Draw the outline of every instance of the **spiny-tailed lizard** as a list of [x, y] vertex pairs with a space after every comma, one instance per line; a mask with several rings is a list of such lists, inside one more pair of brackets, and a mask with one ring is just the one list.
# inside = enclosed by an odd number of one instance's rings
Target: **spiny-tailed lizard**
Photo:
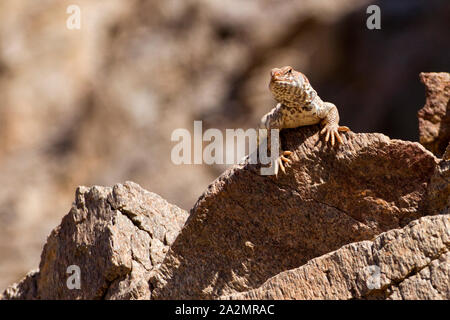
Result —
[[[281, 68], [273, 68], [271, 71], [271, 77], [269, 87], [272, 94], [278, 103], [271, 111], [262, 117], [261, 121], [260, 128], [273, 129], [278, 129], [293, 128], [321, 123], [324, 126], [320, 133], [325, 135], [325, 142], [331, 141], [333, 147], [336, 141], [342, 144], [342, 139], [338, 133], [350, 131], [349, 127], [339, 126], [339, 115], [337, 107], [332, 103], [322, 101], [310, 84], [306, 76], [289, 66], [285, 66]], [[279, 166], [285, 174], [284, 162], [288, 165], [292, 161], [286, 157], [291, 155], [292, 151], [281, 151], [280, 156], [275, 163], [275, 174], [277, 175]]]

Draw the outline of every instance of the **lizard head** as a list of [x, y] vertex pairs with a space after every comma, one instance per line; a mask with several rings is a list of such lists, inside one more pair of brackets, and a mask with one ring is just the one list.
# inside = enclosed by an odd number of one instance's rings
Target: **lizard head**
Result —
[[271, 77], [269, 85], [270, 90], [275, 99], [280, 102], [289, 101], [294, 101], [299, 94], [304, 88], [304, 84], [308, 82], [307, 78], [301, 72], [295, 71], [291, 66], [285, 66], [281, 68], [273, 68], [271, 71]]

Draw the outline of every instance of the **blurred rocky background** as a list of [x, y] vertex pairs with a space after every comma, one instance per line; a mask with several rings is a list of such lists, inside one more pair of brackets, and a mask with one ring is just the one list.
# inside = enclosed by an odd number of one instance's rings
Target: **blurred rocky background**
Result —
[[[131, 180], [188, 211], [210, 182], [224, 170], [226, 166], [190, 165], [175, 166], [170, 160], [171, 134], [177, 127], [193, 131], [193, 120], [203, 120], [203, 128], [251, 128], [257, 125], [261, 116], [273, 107], [274, 103], [267, 88], [270, 68], [289, 64], [306, 74], [323, 99], [334, 102], [340, 109], [341, 123], [356, 132], [380, 132], [395, 138], [418, 141], [417, 111], [424, 105], [425, 93], [418, 74], [423, 71], [449, 71], [450, 67], [450, 6], [448, 0], [395, 0], [377, 1], [355, 0], [216, 0], [171, 0], [159, 1], [129, 0], [5, 0], [0, 2], [0, 183], [0, 291], [22, 277], [39, 263], [39, 256], [47, 236], [69, 209], [78, 185], [108, 185]], [[371, 3], [381, 7], [381, 30], [368, 30], [366, 8]], [[77, 4], [81, 10], [81, 30], [66, 29], [67, 6]]]

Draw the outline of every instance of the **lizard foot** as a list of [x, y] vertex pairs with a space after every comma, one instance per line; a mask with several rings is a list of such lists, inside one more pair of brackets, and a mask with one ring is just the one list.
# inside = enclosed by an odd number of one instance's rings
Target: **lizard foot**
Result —
[[338, 143], [343, 143], [342, 139], [339, 134], [339, 132], [347, 132], [351, 130], [347, 127], [346, 126], [330, 125], [325, 125], [325, 127], [321, 130], [320, 134], [326, 134], [325, 138], [325, 142], [327, 142], [331, 139], [331, 144], [333, 147], [335, 143], [335, 139], [336, 139]]
[[[289, 156], [293, 153], [290, 151], [283, 151], [281, 156], [279, 156], [276, 162], [275, 174], [277, 177], [278, 171], [278, 166], [282, 170], [284, 174], [286, 174], [285, 167], [285, 166], [288, 167], [291, 162], [292, 164], [292, 161], [284, 156]], [[284, 162], [285, 164], [282, 163]]]

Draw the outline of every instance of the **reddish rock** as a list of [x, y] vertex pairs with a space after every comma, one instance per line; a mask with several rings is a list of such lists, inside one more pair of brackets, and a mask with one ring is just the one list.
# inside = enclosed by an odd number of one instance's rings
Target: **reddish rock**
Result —
[[[112, 188], [95, 186], [91, 188], [81, 187], [77, 189], [75, 202], [70, 211], [63, 219], [60, 225], [52, 231], [42, 252], [39, 270], [30, 273], [20, 282], [8, 288], [0, 298], [7, 299], [148, 299], [150, 295], [148, 279], [153, 269], [157, 268], [162, 261], [166, 252], [187, 218], [187, 212], [167, 202], [157, 195], [140, 188], [136, 183], [128, 182], [124, 184], [117, 184]], [[71, 273], [67, 274], [67, 268], [72, 265], [80, 266], [80, 289], [68, 289], [66, 282]]]
[[426, 102], [423, 108], [418, 112], [420, 141], [426, 148], [434, 153], [437, 157], [442, 157], [450, 141], [450, 74], [445, 72], [439, 73], [421, 73], [420, 78], [426, 89]]
[[411, 223], [403, 229], [391, 230], [378, 236], [372, 241], [365, 241], [349, 244], [335, 251], [310, 261], [301, 267], [280, 273], [267, 281], [259, 288], [246, 292], [222, 297], [222, 299], [396, 299], [441, 299], [446, 300], [450, 299], [449, 281], [450, 277], [450, 215], [439, 215], [431, 217], [424, 217]]
[[155, 288], [151, 298], [211, 299], [256, 288], [278, 273], [301, 266], [311, 259], [335, 250], [348, 243], [372, 239], [377, 235], [388, 230], [403, 227], [411, 221], [429, 213], [425, 204], [427, 185], [436, 167], [437, 159], [419, 143], [391, 139], [381, 134], [347, 134], [346, 143], [335, 149], [319, 140], [317, 125], [283, 131], [282, 140], [284, 149], [294, 151], [292, 157], [293, 163], [285, 175], [260, 177], [258, 167], [253, 165], [237, 166], [227, 171], [211, 184], [195, 205], [187, 222], [152, 281]]
[[[316, 126], [285, 130], [282, 136], [284, 149], [294, 150], [293, 161], [285, 176], [259, 176], [259, 166], [246, 164], [231, 168], [212, 183], [191, 211], [191, 215], [131, 182], [113, 187], [79, 187], [75, 203], [60, 225], [50, 235], [43, 251], [39, 270], [31, 272], [20, 282], [11, 286], [1, 295], [0, 299], [237, 299], [269, 298], [292, 299], [370, 299], [448, 299], [449, 255], [448, 162], [438, 159], [420, 144], [390, 139], [384, 135], [347, 133], [344, 145], [333, 148], [319, 140]], [[81, 290], [69, 290], [66, 284], [70, 264], [81, 267]], [[379, 266], [381, 273], [379, 289], [369, 287], [368, 282], [373, 274], [372, 266]], [[421, 217], [429, 214], [441, 214], [433, 217]]]

